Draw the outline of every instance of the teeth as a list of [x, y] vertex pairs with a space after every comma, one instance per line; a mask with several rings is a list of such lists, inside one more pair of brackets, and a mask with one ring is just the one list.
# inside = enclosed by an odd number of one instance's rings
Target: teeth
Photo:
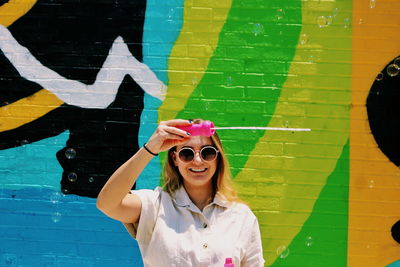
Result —
[[190, 168], [191, 171], [196, 172], [203, 172], [207, 169], [206, 168], [200, 169], [196, 169]]

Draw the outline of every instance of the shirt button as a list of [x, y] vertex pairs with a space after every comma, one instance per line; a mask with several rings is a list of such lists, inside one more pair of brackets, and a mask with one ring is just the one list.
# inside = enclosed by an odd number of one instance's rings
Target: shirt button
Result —
[[203, 246], [204, 249], [208, 248], [208, 244], [206, 243], [204, 243]]

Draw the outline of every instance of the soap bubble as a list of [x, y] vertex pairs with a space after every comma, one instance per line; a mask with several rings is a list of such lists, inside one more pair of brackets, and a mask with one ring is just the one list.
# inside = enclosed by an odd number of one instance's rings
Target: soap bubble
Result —
[[61, 194], [58, 192], [53, 192], [50, 197], [50, 201], [54, 204], [58, 203], [61, 197]]
[[379, 81], [383, 80], [384, 76], [383, 73], [379, 73], [376, 77], [376, 80]]
[[308, 62], [313, 63], [315, 62], [315, 56], [311, 54], [309, 55], [308, 56]]
[[233, 86], [234, 81], [233, 77], [229, 76], [228, 75], [226, 82], [227, 86], [229, 87]]
[[204, 109], [205, 111], [209, 111], [212, 107], [210, 102], [208, 101], [204, 103]]
[[63, 194], [69, 194], [69, 190], [65, 188], [62, 189]]
[[334, 8], [332, 13], [333, 17], [336, 17], [337, 16], [339, 12], [339, 8]]
[[397, 64], [391, 64], [387, 67], [387, 71], [388, 75], [390, 75], [392, 77], [397, 76], [399, 74], [400, 68]]
[[285, 15], [285, 14], [284, 10], [280, 8], [281, 9], [277, 9], [275, 16], [275, 17], [277, 20], [281, 20], [284, 19]]
[[264, 28], [262, 24], [258, 23], [256, 23], [255, 25], [254, 23], [253, 32], [255, 36], [257, 36], [262, 35], [264, 32]]
[[2, 259], [1, 263], [6, 264], [3, 266], [17, 266], [18, 264], [18, 260], [17, 255], [9, 253], [5, 253], [2, 255]]
[[25, 139], [24, 139], [20, 141], [21, 146], [25, 146], [25, 145], [29, 144], [29, 141]]
[[284, 127], [289, 128], [289, 121], [286, 120], [284, 124]]
[[318, 17], [317, 18], [317, 24], [318, 24], [320, 28], [327, 27], [331, 24], [331, 18], [330, 16], [326, 17], [324, 16], [320, 16]]
[[76, 152], [73, 148], [69, 148], [65, 151], [65, 155], [67, 159], [72, 159], [76, 157]]
[[370, 0], [369, 2], [369, 6], [370, 8], [374, 8], [376, 5], [376, 0]]
[[349, 28], [351, 25], [351, 19], [349, 18], [345, 18], [344, 21], [344, 28]]
[[56, 212], [52, 214], [52, 220], [54, 223], [58, 223], [61, 219], [62, 215], [60, 212]]
[[309, 247], [313, 245], [313, 238], [311, 236], [307, 236], [309, 237], [306, 237], [305, 242], [306, 246]]
[[290, 249], [283, 245], [281, 246], [279, 246], [276, 251], [277, 255], [281, 258], [282, 258], [282, 259], [287, 257], [288, 256], [290, 251], [288, 250]]
[[90, 177], [89, 180], [90, 183], [93, 183], [94, 182], [94, 178], [92, 177]]
[[394, 60], [393, 64], [398, 65], [396, 66], [400, 66], [400, 57], [398, 57]]
[[301, 34], [300, 37], [300, 41], [299, 39], [300, 45], [305, 45], [307, 43], [309, 38], [307, 34]]
[[368, 185], [369, 189], [370, 187], [371, 189], [375, 187], [375, 181], [374, 180], [370, 180]]
[[329, 26], [330, 24], [331, 26], [333, 19], [333, 17], [331, 16], [327, 16], [326, 18]]
[[69, 181], [72, 182], [76, 182], [77, 180], [77, 174], [73, 172], [72, 172], [67, 175], [69, 176], [67, 176]]
[[174, 8], [172, 8], [168, 11], [168, 15], [167, 15], [169, 20], [171, 20], [174, 16], [175, 11]]

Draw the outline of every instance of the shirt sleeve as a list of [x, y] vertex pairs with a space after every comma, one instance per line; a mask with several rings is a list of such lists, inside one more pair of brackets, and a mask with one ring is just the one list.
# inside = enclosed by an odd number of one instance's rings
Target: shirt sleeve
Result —
[[136, 195], [140, 198], [141, 202], [141, 212], [138, 223], [132, 224], [131, 222], [130, 224], [124, 223], [124, 225], [133, 238], [135, 238], [137, 241], [145, 246], [147, 245], [151, 238], [153, 231], [158, 215], [160, 205], [162, 189], [158, 187], [154, 190], [143, 189], [141, 190], [132, 190], [131, 193]]
[[244, 258], [242, 259], [241, 266], [246, 267], [260, 267], [264, 266], [265, 262], [263, 256], [262, 244], [261, 240], [261, 236], [258, 222], [256, 217], [253, 214], [253, 221], [249, 228], [250, 229], [248, 241], [247, 240], [246, 252]]

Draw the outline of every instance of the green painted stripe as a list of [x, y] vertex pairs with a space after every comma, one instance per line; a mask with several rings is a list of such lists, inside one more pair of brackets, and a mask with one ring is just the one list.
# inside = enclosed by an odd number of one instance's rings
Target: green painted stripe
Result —
[[[233, 1], [231, 9], [225, 24], [220, 34], [218, 46], [210, 62], [206, 73], [200, 83], [193, 92], [182, 111], [178, 114], [178, 118], [204, 118], [212, 121], [219, 126], [267, 126], [274, 112], [276, 103], [282, 86], [286, 80], [290, 64], [293, 59], [301, 27], [301, 2], [297, 0], [277, 2], [271, 1], [243, 0], [241, 1]], [[234, 177], [244, 165], [255, 145], [264, 132], [220, 131], [219, 133], [224, 142], [233, 171]]]
[[[290, 127], [311, 128], [311, 132], [292, 133], [288, 132], [267, 131], [252, 150], [244, 169], [234, 178], [242, 197], [258, 214], [263, 241], [264, 254], [268, 265], [272, 264], [277, 257], [276, 251], [279, 246], [288, 246], [299, 233], [312, 212], [315, 204], [329, 176], [333, 171], [349, 136], [349, 120], [350, 114], [352, 62], [351, 54], [352, 44], [352, 32], [346, 23], [353, 7], [350, 1], [303, 1], [302, 14], [302, 30], [294, 59], [290, 67], [288, 77], [281, 91], [274, 115], [268, 126], [277, 127], [286, 126]], [[321, 17], [327, 18], [333, 16], [331, 24], [323, 25], [317, 24], [325, 21]]]
[[283, 252], [277, 259], [272, 266], [274, 267], [283, 266], [347, 266], [347, 260], [348, 219], [349, 173], [349, 142], [347, 142], [339, 159], [335, 169], [329, 177], [316, 202], [312, 213], [303, 225], [302, 229], [293, 240], [286, 252], [281, 246], [277, 252]]

